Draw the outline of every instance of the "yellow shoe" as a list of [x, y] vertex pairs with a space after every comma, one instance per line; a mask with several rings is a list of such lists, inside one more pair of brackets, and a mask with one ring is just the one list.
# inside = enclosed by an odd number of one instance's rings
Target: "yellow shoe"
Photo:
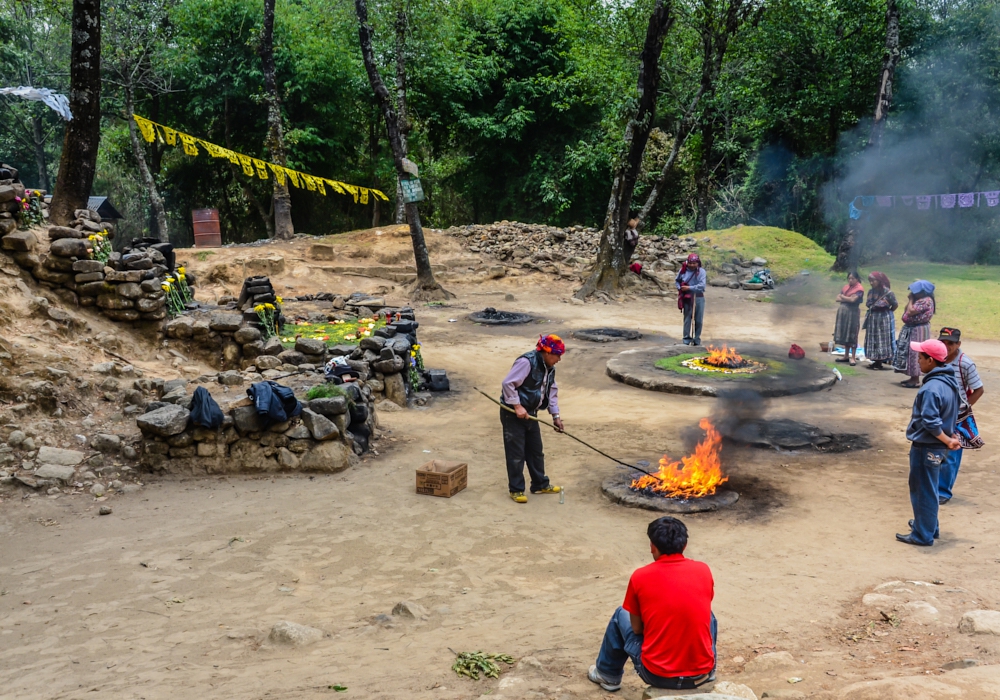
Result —
[[522, 492], [510, 492], [510, 498], [517, 503], [527, 503], [528, 500], [526, 495]]
[[562, 486], [550, 485], [542, 489], [530, 491], [533, 494], [554, 494], [562, 492]]

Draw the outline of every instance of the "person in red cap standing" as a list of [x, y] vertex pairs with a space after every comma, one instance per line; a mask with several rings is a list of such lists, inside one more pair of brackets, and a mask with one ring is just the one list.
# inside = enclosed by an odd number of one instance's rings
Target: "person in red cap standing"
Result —
[[683, 344], [697, 346], [700, 344], [705, 305], [704, 293], [707, 285], [707, 275], [701, 264], [700, 258], [697, 253], [691, 253], [681, 267], [675, 278], [675, 283], [678, 290], [678, 307], [683, 313]]
[[910, 497], [914, 518], [909, 521], [910, 534], [895, 534], [898, 541], [912, 545], [931, 546], [939, 534], [938, 512], [940, 471], [949, 451], [961, 447], [955, 431], [960, 402], [958, 382], [953, 365], [948, 364], [948, 349], [941, 340], [932, 339], [921, 342], [910, 342], [910, 348], [918, 357], [919, 367], [924, 376], [923, 383], [915, 398], [910, 422], [905, 437], [911, 441], [909, 484]]
[[563, 432], [563, 425], [558, 408], [558, 389], [555, 379], [555, 367], [565, 352], [565, 345], [559, 336], [547, 335], [539, 339], [535, 350], [527, 353], [518, 358], [503, 381], [501, 402], [506, 408], [501, 408], [500, 415], [502, 426], [510, 496], [516, 503], [526, 503], [524, 469], [527, 464], [533, 494], [553, 494], [562, 491], [560, 486], [551, 485], [544, 469], [544, 458], [540, 426], [538, 422], [529, 418], [537, 415], [538, 411], [547, 409], [552, 416], [557, 431]]

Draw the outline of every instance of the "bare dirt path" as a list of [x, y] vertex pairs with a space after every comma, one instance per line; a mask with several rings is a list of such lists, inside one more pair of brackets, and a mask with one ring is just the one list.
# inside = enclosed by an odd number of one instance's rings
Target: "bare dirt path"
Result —
[[[559, 368], [562, 412], [569, 430], [624, 460], [682, 454], [682, 434], [714, 409], [714, 400], [650, 393], [615, 383], [604, 375], [604, 362], [625, 344], [590, 345], [568, 339], [571, 329], [606, 325], [643, 330], [643, 345], [677, 340], [680, 316], [670, 299], [578, 306], [565, 303], [569, 287], [524, 282], [517, 289], [451, 286], [460, 296], [453, 308], [423, 307], [418, 311], [427, 364], [449, 370], [454, 392], [424, 408], [381, 416], [385, 438], [360, 467], [335, 476], [154, 480], [143, 493], [116, 501], [114, 515], [99, 518], [92, 501], [40, 498], [7, 505], [0, 517], [0, 697], [23, 698], [359, 698], [591, 698], [605, 695], [585, 679], [610, 613], [620, 604], [629, 574], [649, 558], [644, 528], [654, 514], [611, 505], [598, 488], [615, 466], [565, 437], [545, 435], [548, 472], [568, 489], [564, 505], [554, 496], [534, 497], [524, 506], [508, 501], [496, 407], [471, 390], [476, 385], [493, 394], [512, 359], [532, 346], [539, 332], [561, 333], [572, 348]], [[757, 692], [780, 690], [815, 697], [999, 697], [1000, 675], [988, 666], [941, 674], [941, 663], [969, 657], [993, 664], [996, 637], [959, 635], [956, 622], [965, 610], [1000, 606], [1000, 516], [994, 506], [1000, 487], [993, 441], [981, 454], [967, 455], [956, 497], [942, 512], [942, 542], [930, 549], [911, 548], [893, 541], [909, 517], [904, 430], [913, 394], [895, 385], [897, 375], [861, 370], [828, 392], [773, 400], [770, 415], [794, 417], [834, 430], [869, 433], [872, 450], [832, 455], [730, 449], [725, 464], [743, 498], [730, 511], [686, 517], [692, 535], [688, 555], [708, 562], [715, 574], [721, 679], [747, 684]], [[738, 293], [711, 290], [705, 336], [803, 345], [818, 360], [816, 341], [827, 338], [832, 314], [747, 301]], [[415, 495], [413, 469], [429, 458], [458, 459], [470, 463], [469, 488], [450, 500]], [[452, 674], [450, 649], [507, 652], [524, 661], [497, 680], [472, 682]], [[988, 388], [977, 414], [986, 437], [998, 434], [1000, 345], [968, 342]], [[504, 329], [473, 326], [463, 316], [486, 305], [534, 312], [548, 322]], [[328, 635], [311, 646], [294, 649], [267, 644], [266, 633], [279, 619], [312, 625]], [[399, 600], [415, 601], [429, 611], [425, 621], [388, 615]], [[888, 581], [900, 582], [881, 591], [899, 602], [861, 606], [861, 596]], [[629, 674], [621, 697], [638, 700], [643, 686]], [[789, 651], [794, 665], [758, 660], [761, 654]], [[878, 609], [895, 610], [899, 626], [877, 623]], [[937, 613], [920, 616], [914, 599], [932, 605]], [[505, 291], [515, 291], [518, 302], [502, 302]]]

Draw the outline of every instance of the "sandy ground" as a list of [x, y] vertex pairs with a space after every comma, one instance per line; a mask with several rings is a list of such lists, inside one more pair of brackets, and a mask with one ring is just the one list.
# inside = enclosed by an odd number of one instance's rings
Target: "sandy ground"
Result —
[[[612, 505], [600, 492], [600, 484], [616, 467], [568, 438], [546, 434], [547, 471], [567, 491], [564, 505], [556, 496], [538, 496], [519, 506], [508, 499], [497, 408], [472, 390], [475, 385], [494, 394], [512, 359], [532, 346], [539, 333], [608, 325], [642, 330], [645, 344], [677, 342], [680, 318], [672, 300], [640, 299], [624, 304], [568, 304], [569, 285], [525, 278], [451, 289], [460, 295], [450, 306], [418, 309], [426, 364], [449, 370], [453, 391], [423, 408], [381, 415], [384, 438], [360, 467], [330, 477], [153, 479], [142, 493], [116, 500], [113, 515], [100, 517], [91, 499], [7, 500], [0, 515], [0, 698], [480, 698], [592, 698], [606, 695], [585, 679], [610, 613], [620, 604], [629, 575], [649, 558], [645, 529], [653, 514]], [[955, 499], [941, 511], [941, 541], [932, 548], [913, 548], [893, 541], [911, 516], [906, 487], [907, 447], [903, 433], [914, 393], [897, 386], [898, 374], [862, 370], [828, 392], [772, 400], [769, 415], [796, 417], [832, 430], [869, 433], [873, 449], [833, 455], [728, 448], [725, 465], [742, 500], [729, 511], [685, 517], [691, 532], [688, 556], [707, 562], [715, 573], [721, 679], [800, 697], [1000, 697], [995, 661], [996, 637], [959, 635], [957, 621], [965, 610], [1000, 606], [1000, 517], [993, 505], [1000, 490], [995, 447], [1000, 344], [968, 342], [965, 348], [978, 361], [988, 392], [976, 411], [990, 446], [966, 457]], [[628, 461], [684, 451], [682, 435], [715, 407], [715, 400], [656, 394], [617, 384], [604, 375], [604, 364], [623, 344], [598, 345], [568, 340], [570, 349], [558, 371], [566, 429]], [[814, 360], [833, 323], [832, 312], [746, 301], [744, 294], [711, 289], [704, 337], [802, 344]], [[415, 495], [413, 470], [431, 457], [469, 462], [469, 488], [450, 500]], [[452, 652], [480, 649], [528, 658], [496, 680], [473, 682], [451, 673]], [[544, 323], [504, 328], [475, 327], [464, 315], [487, 305], [536, 313]], [[290, 649], [266, 642], [268, 629], [282, 619], [321, 628], [327, 636], [311, 646]], [[424, 621], [387, 616], [402, 600], [417, 602], [430, 612]], [[770, 669], [754, 658], [775, 651], [790, 651], [794, 664]], [[899, 602], [864, 607], [861, 596], [892, 580], [882, 591]], [[943, 662], [976, 658], [979, 668], [942, 673]], [[638, 700], [644, 686], [629, 672], [621, 697]], [[929, 602], [937, 613], [921, 617], [912, 601]], [[877, 679], [912, 678], [887, 687]], [[884, 623], [878, 610], [889, 612], [897, 623]]]

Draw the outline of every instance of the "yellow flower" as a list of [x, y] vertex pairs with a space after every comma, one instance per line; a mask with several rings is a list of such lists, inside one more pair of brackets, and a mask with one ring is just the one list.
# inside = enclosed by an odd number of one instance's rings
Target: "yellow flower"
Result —
[[170, 285], [166, 283], [162, 283], [161, 286], [161, 288], [165, 291], [169, 291], [170, 289]]
[[264, 309], [265, 308], [263, 304], [259, 304], [259, 305], [254, 306], [254, 311], [258, 313], [261, 313]]
[[92, 234], [88, 236], [88, 240], [94, 241], [95, 239], [96, 241], [96, 236]]
[[411, 351], [410, 353], [411, 357], [416, 357], [416, 353], [415, 351]]
[[179, 275], [184, 276], [186, 272], [185, 266], [181, 266], [177, 268], [177, 271]]
[[413, 347], [413, 349], [419, 351], [421, 347], [420, 344], [414, 344]]
[[280, 296], [276, 296], [276, 301], [278, 305], [283, 304], [283, 298]]
[[169, 276], [166, 278], [166, 282], [171, 283], [175, 282], [175, 278], [171, 276]]
[[276, 309], [274, 305], [270, 303], [266, 303], [263, 305], [265, 309], [272, 310]]

